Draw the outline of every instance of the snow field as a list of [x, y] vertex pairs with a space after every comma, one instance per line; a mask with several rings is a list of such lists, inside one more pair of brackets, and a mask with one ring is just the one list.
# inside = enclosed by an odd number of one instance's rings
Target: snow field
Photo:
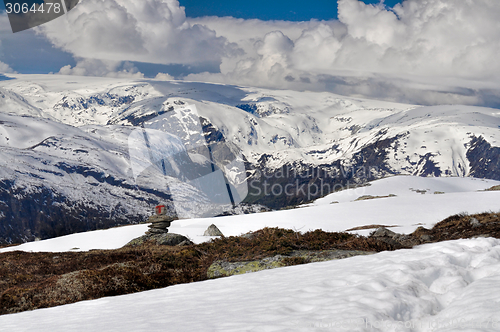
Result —
[[381, 331], [387, 332], [412, 331], [416, 332], [439, 331], [497, 331], [500, 327], [500, 302], [496, 295], [500, 294], [500, 239], [477, 238], [422, 245], [410, 250], [402, 250], [340, 260], [289, 267], [170, 287], [128, 295], [106, 298], [16, 314], [0, 316], [0, 329], [7, 331], [162, 331]]

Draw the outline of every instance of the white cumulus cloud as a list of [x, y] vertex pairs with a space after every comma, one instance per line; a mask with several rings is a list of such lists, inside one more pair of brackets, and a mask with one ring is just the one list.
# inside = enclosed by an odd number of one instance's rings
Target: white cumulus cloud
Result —
[[186, 18], [184, 10], [177, 0], [83, 0], [67, 15], [41, 26], [37, 31], [45, 35], [55, 46], [73, 54], [78, 60], [76, 67], [64, 66], [60, 73], [91, 75], [142, 75], [129, 61], [163, 64], [197, 65], [210, 63], [209, 72], [188, 75], [186, 79], [277, 88], [319, 90], [424, 104], [447, 103], [459, 103], [500, 106], [499, 80], [500, 74], [500, 63], [497, 59], [500, 49], [500, 3], [496, 0], [407, 0], [391, 9], [381, 4], [370, 5], [358, 0], [338, 0], [339, 20], [296, 22], [248, 20], [225, 17]]
[[[220, 74], [192, 74], [188, 78], [280, 88], [327, 90], [373, 97], [381, 96], [394, 100], [419, 103], [459, 103], [498, 104], [498, 93], [486, 90], [497, 88], [500, 72], [500, 62], [496, 60], [500, 51], [500, 2], [489, 0], [407, 0], [391, 9], [382, 4], [369, 5], [357, 0], [339, 0], [339, 21], [313, 21], [308, 24], [287, 22], [268, 22], [262, 25], [266, 33], [260, 36], [251, 35], [251, 50], [245, 45], [245, 56], [223, 60]], [[237, 41], [235, 35], [249, 36], [247, 29], [250, 24], [235, 20], [229, 39], [243, 45], [244, 41]], [[231, 19], [213, 18], [213, 24], [209, 18], [205, 18], [204, 23], [223, 36]], [[490, 86], [479, 89], [472, 81], [492, 82]]]
[[1, 61], [0, 62], [0, 73], [15, 73], [15, 72], [10, 66], [5, 63]]
[[165, 64], [175, 63], [180, 64], [203, 63], [220, 63], [221, 57], [230, 53], [234, 50], [223, 37], [216, 36], [215, 32], [201, 25], [189, 24], [186, 20], [184, 9], [177, 0], [82, 0], [77, 6], [66, 15], [43, 25], [38, 28], [54, 45], [81, 58], [92, 58], [116, 61], [124, 60]]
[[143, 78], [144, 76], [138, 69], [129, 62], [93, 59], [79, 59], [74, 67], [67, 65], [60, 69], [59, 74], [66, 75], [88, 76], [130, 78]]

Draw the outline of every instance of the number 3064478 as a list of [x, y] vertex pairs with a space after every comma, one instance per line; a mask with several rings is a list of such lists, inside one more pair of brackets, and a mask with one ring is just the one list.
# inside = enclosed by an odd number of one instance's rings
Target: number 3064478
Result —
[[6, 14], [17, 14], [38, 13], [55, 13], [57, 14], [61, 12], [61, 3], [49, 3], [45, 2], [40, 4], [34, 3], [30, 7], [28, 3], [6, 3]]

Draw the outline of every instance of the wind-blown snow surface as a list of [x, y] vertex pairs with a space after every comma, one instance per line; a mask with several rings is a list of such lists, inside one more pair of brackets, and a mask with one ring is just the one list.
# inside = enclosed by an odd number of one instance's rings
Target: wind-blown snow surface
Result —
[[479, 238], [423, 245], [410, 250], [402, 250], [340, 260], [296, 266], [170, 287], [123, 296], [111, 297], [22, 313], [0, 316], [0, 327], [7, 331], [187, 331], [376, 331], [390, 332], [411, 331], [417, 332], [438, 331], [498, 331], [500, 327], [500, 240], [491, 238]]
[[[409, 233], [421, 225], [430, 228], [436, 223], [451, 215], [463, 212], [471, 213], [479, 213], [487, 211], [500, 211], [500, 191], [481, 191], [496, 185], [500, 185], [500, 181], [486, 180], [470, 178], [427, 178], [408, 176], [396, 176], [371, 182], [369, 186], [346, 190], [332, 194], [296, 209], [244, 215], [174, 221], [168, 231], [188, 236], [196, 243], [207, 241], [212, 238], [203, 236], [204, 231], [213, 223], [227, 236], [236, 236], [251, 231], [255, 231], [265, 227], [279, 227], [299, 230], [303, 232], [316, 229], [322, 229], [326, 231], [344, 231], [353, 227], [377, 224], [396, 226], [390, 229], [396, 232]], [[148, 227], [143, 224], [96, 231], [73, 234], [57, 238], [27, 243], [17, 246], [0, 249], [0, 252], [19, 250], [30, 251], [77, 251], [95, 249], [112, 249], [121, 247], [134, 238], [142, 236]], [[381, 198], [362, 201], [354, 201], [362, 195], [385, 196], [395, 193], [396, 197]], [[373, 230], [360, 230], [354, 232], [365, 235]], [[445, 194], [433, 194], [440, 191]], [[340, 202], [337, 204], [329, 204], [336, 201]]]

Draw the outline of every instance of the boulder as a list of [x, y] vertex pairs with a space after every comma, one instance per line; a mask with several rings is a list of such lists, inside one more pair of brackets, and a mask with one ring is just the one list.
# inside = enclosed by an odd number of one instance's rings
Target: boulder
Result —
[[384, 227], [380, 227], [376, 229], [372, 236], [375, 237], [386, 237], [393, 238], [396, 234], [396, 233]]
[[135, 246], [144, 244], [163, 245], [172, 246], [185, 245], [189, 245], [194, 243], [187, 238], [188, 237], [178, 234], [161, 232], [163, 233], [153, 233], [144, 235], [138, 238], [134, 239], [124, 246]]
[[203, 235], [206, 236], [223, 236], [222, 232], [213, 224], [211, 225], [210, 225], [204, 233]]
[[163, 234], [153, 235], [152, 238], [156, 241], [158, 245], [163, 245], [174, 246], [182, 244], [183, 245], [194, 244], [187, 237], [179, 234], [171, 233], [167, 233]]

